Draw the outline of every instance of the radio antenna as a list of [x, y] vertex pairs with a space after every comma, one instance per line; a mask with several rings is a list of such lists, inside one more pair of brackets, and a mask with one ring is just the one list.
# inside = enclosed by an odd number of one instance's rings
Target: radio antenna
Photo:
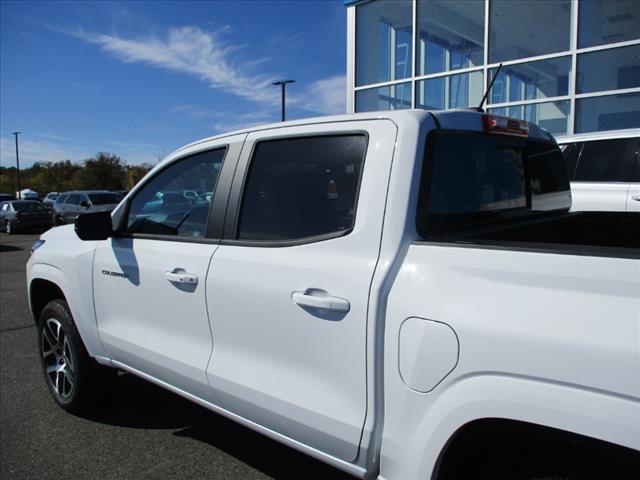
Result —
[[478, 108], [478, 111], [483, 111], [483, 106], [486, 101], [490, 91], [501, 69], [503, 65], [501, 62], [497, 69], [482, 99]]

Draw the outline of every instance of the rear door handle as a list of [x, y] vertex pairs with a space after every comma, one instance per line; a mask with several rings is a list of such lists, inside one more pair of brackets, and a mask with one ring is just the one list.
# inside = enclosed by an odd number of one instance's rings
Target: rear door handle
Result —
[[329, 295], [326, 291], [317, 289], [308, 289], [304, 291], [294, 291], [291, 295], [293, 302], [302, 307], [309, 307], [338, 312], [348, 312], [350, 309], [350, 304], [348, 300], [342, 298]]
[[182, 284], [198, 284], [198, 279], [197, 275], [187, 272], [181, 268], [174, 268], [173, 270], [165, 272], [165, 276], [167, 280], [173, 283]]

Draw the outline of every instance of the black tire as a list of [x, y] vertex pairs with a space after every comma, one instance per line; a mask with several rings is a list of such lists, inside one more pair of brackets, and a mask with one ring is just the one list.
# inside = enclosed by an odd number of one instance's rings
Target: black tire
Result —
[[46, 384], [56, 403], [65, 410], [74, 414], [86, 413], [98, 405], [112, 392], [117, 375], [117, 370], [99, 365], [89, 355], [78, 332], [66, 301], [62, 299], [57, 299], [48, 303], [43, 309], [38, 322], [38, 345], [42, 368]]
[[54, 220], [54, 224], [58, 226], [60, 225], [64, 225], [66, 223], [64, 219], [61, 215], [57, 215]]

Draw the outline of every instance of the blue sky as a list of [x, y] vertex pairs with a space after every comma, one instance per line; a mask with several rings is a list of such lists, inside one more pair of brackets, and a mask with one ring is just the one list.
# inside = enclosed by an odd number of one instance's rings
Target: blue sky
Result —
[[114, 152], [129, 163], [153, 162], [182, 145], [196, 139], [255, 124], [267, 123], [280, 120], [280, 90], [270, 83], [281, 78], [296, 79], [296, 83], [287, 87], [287, 119], [345, 112], [346, 8], [341, 0], [256, 1], [52, 2], [0, 1], [0, 165], [16, 165], [12, 131], [20, 130], [20, 165], [29, 166], [36, 161], [82, 160], [100, 151]]

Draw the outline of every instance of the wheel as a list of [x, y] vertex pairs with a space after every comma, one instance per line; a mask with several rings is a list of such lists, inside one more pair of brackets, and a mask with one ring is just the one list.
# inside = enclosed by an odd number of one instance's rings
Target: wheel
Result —
[[57, 215], [55, 218], [54, 223], [57, 225], [61, 225], [65, 224], [64, 218], [60, 215]]
[[105, 397], [102, 393], [111, 391], [117, 375], [117, 371], [97, 364], [89, 355], [76, 328], [67, 303], [61, 298], [48, 303], [41, 313], [38, 324], [38, 337], [41, 362], [46, 383], [56, 403], [65, 410], [75, 414], [85, 412], [96, 406], [98, 400]]
[[6, 220], [5, 223], [5, 229], [6, 233], [10, 235], [14, 233], [15, 233], [15, 229], [12, 226], [11, 222], [8, 220]]

